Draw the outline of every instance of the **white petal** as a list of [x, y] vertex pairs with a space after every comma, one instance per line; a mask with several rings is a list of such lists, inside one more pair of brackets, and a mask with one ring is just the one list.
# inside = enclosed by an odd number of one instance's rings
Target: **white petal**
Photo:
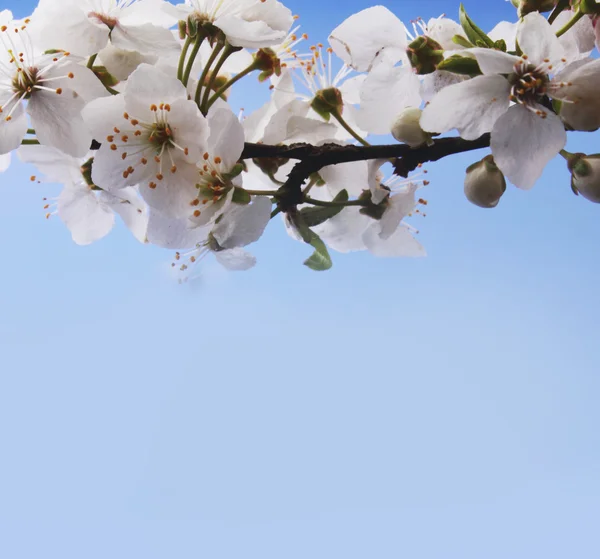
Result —
[[131, 75], [128, 79], [124, 95], [125, 99], [125, 107], [127, 112], [143, 122], [154, 122], [154, 112], [149, 108], [153, 105], [171, 104], [180, 99], [187, 100], [187, 91], [181, 82], [174, 76], [170, 76], [155, 67], [148, 64], [141, 64]]
[[[570, 61], [585, 57], [589, 55], [593, 49], [595, 40], [594, 25], [591, 18], [586, 16], [578, 21], [568, 32], [562, 35], [559, 39], [565, 50], [565, 57]], [[561, 12], [552, 24], [552, 28], [555, 32], [559, 30], [571, 20], [574, 14], [573, 10], [566, 10]]]
[[520, 47], [531, 63], [536, 66], [544, 62], [545, 59], [549, 59], [553, 63], [558, 63], [565, 55], [563, 47], [560, 42], [551, 26], [548, 22], [545, 17], [538, 12], [533, 12], [526, 15], [518, 27], [517, 34], [517, 40]]
[[[19, 102], [19, 106], [12, 112], [11, 120], [7, 121], [5, 116], [0, 115], [0, 154], [6, 154], [18, 148], [20, 145], [28, 129], [28, 125], [23, 104]], [[5, 114], [9, 109], [5, 107]], [[4, 101], [0, 98], [0, 104]]]
[[242, 126], [237, 117], [229, 109], [218, 109], [210, 112], [208, 116], [208, 121], [210, 133], [208, 141], [209, 149], [209, 154], [213, 157], [220, 157], [223, 162], [223, 167], [230, 170], [236, 164], [240, 157], [244, 148], [244, 131]]
[[427, 36], [428, 36], [440, 44], [444, 50], [459, 50], [463, 48], [452, 40], [455, 35], [464, 35], [462, 28], [458, 23], [448, 18], [442, 16], [442, 17], [430, 19], [427, 24]]
[[98, 193], [98, 197], [100, 201], [109, 207], [115, 212], [119, 214], [125, 224], [137, 240], [143, 243], [147, 242], [148, 212], [146, 206], [139, 197], [137, 191], [132, 188], [121, 189], [118, 195], [114, 195], [103, 191]]
[[71, 90], [64, 89], [61, 95], [47, 91], [35, 91], [30, 100], [27, 109], [31, 119], [31, 123], [41, 144], [52, 146], [63, 151], [68, 154], [77, 157], [82, 157], [88, 152], [92, 141], [92, 136], [81, 115], [82, 110], [85, 105], [85, 101]]
[[346, 63], [358, 71], [369, 71], [376, 58], [385, 52], [385, 57], [394, 64], [404, 57], [407, 43], [405, 26], [391, 11], [383, 6], [374, 6], [354, 14], [333, 30], [329, 37], [329, 43], [336, 54]]
[[498, 118], [505, 113], [509, 105], [510, 84], [504, 77], [497, 75], [479, 76], [470, 80], [449, 86], [441, 90], [424, 109], [420, 124], [425, 131], [442, 133], [456, 128], [464, 139], [473, 140], [490, 131]]
[[109, 73], [117, 79], [121, 81], [125, 80], [143, 63], [154, 64], [158, 59], [158, 55], [144, 55], [137, 52], [118, 49], [111, 44], [109, 44], [99, 53], [98, 62], [105, 66]]
[[110, 29], [105, 25], [95, 24], [89, 17], [84, 5], [77, 0], [62, 0], [58, 2], [54, 0], [40, 0], [31, 17], [31, 23], [29, 27], [29, 32], [34, 39], [37, 47], [44, 51], [48, 49], [58, 49], [68, 51], [80, 56], [88, 56], [99, 52], [108, 42]]
[[5, 171], [9, 168], [11, 161], [11, 153], [6, 153], [8, 154], [4, 154], [0, 155], [0, 173]]
[[358, 117], [359, 126], [372, 134], [389, 134], [394, 119], [407, 107], [417, 107], [421, 106], [420, 85], [418, 76], [412, 72], [410, 68], [393, 66], [387, 62], [382, 62], [371, 71], [365, 80], [361, 92], [361, 104]]
[[120, 25], [115, 27], [111, 33], [111, 42], [115, 47], [119, 49], [138, 52], [142, 54], [161, 54], [164, 56], [168, 55], [168, 51], [179, 51], [179, 46], [171, 32], [167, 29], [146, 23], [148, 24], [132, 26]]
[[518, 23], [514, 23], [506, 21], [500, 21], [487, 35], [494, 41], [504, 40], [506, 43], [508, 51], [516, 51], [516, 38]]
[[547, 163], [556, 156], [566, 143], [566, 133], [563, 125], [558, 117], [541, 106], [536, 107], [547, 115], [544, 119], [521, 105], [514, 105], [497, 121], [492, 131], [491, 140], [491, 147], [495, 162], [500, 169], [509, 180], [518, 187], [525, 189], [531, 188], [540, 177]]
[[159, 247], [175, 250], [180, 249], [187, 249], [194, 248], [199, 243], [203, 243], [206, 239], [209, 232], [208, 228], [199, 228], [189, 229], [189, 219], [175, 219], [166, 215], [155, 209], [150, 208], [148, 217], [147, 236], [148, 242]]
[[328, 190], [332, 197], [338, 194], [341, 190], [346, 189], [351, 197], [357, 197], [361, 195], [363, 191], [369, 189], [369, 167], [367, 161], [360, 161], [324, 167], [319, 173], [325, 182]]
[[393, 235], [386, 239], [380, 238], [378, 224], [373, 224], [364, 232], [363, 239], [368, 250], [374, 255], [380, 257], [422, 257], [426, 256], [426, 252], [422, 245], [415, 239], [408, 228], [401, 224], [396, 230]]
[[53, 147], [40, 145], [25, 145], [20, 147], [17, 151], [19, 157], [23, 162], [35, 165], [37, 169], [44, 174], [44, 180], [48, 182], [63, 183], [78, 183], [83, 181], [81, 166], [83, 159], [70, 156]]
[[87, 104], [82, 111], [82, 117], [87, 126], [96, 140], [101, 143], [105, 142], [108, 135], [114, 135], [114, 128], [116, 124], [124, 122], [123, 117], [125, 110], [125, 100], [123, 95], [118, 95], [97, 99]]
[[222, 248], [227, 249], [245, 246], [259, 240], [270, 220], [270, 216], [272, 208], [272, 204], [269, 198], [265, 197], [254, 197], [252, 203], [244, 206], [232, 204], [231, 208], [214, 228], [212, 234]]
[[466, 51], [475, 55], [475, 57], [483, 74], [509, 74], [513, 72], [515, 64], [521, 60], [519, 57], [493, 49], [483, 48], [473, 48]]
[[431, 101], [435, 94], [447, 87], [468, 80], [468, 77], [446, 71], [438, 71], [422, 76], [422, 80], [420, 94], [424, 102], [427, 103]]
[[231, 271], [245, 271], [250, 269], [256, 265], [256, 259], [254, 256], [240, 248], [230, 249], [216, 252], [215, 256], [218, 262], [227, 269]]
[[58, 199], [58, 215], [70, 231], [74, 242], [80, 245], [90, 244], [108, 234], [114, 225], [114, 214], [112, 210], [100, 202], [93, 191], [86, 186], [67, 185], [61, 193]]
[[343, 210], [339, 214], [313, 229], [320, 236], [332, 250], [343, 253], [355, 251], [361, 251], [366, 249], [363, 239], [363, 232], [373, 223], [373, 219], [360, 213], [358, 208], [354, 207], [348, 207]]

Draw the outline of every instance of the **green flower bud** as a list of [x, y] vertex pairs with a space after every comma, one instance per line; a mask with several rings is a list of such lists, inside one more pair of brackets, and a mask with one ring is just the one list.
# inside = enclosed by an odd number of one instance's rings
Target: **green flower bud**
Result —
[[260, 48], [254, 55], [254, 64], [256, 69], [260, 70], [259, 80], [261, 83], [274, 75], [279, 77], [281, 74], [281, 61], [275, 52], [269, 48]]
[[495, 163], [492, 155], [488, 155], [478, 162], [472, 165], [467, 168], [464, 186], [464, 191], [468, 200], [475, 205], [482, 208], [495, 208], [506, 189], [506, 181], [504, 176]]
[[577, 153], [568, 158], [568, 167], [572, 174], [572, 188], [575, 193], [582, 196], [588, 200], [595, 203], [600, 203], [600, 154], [588, 155]]
[[412, 66], [420, 75], [432, 73], [437, 69], [437, 65], [444, 60], [444, 52], [442, 46], [437, 42], [426, 36], [420, 36], [409, 44], [407, 51], [408, 56]]
[[311, 102], [311, 108], [327, 121], [329, 121], [332, 113], [342, 114], [343, 110], [343, 100], [342, 95], [339, 89], [333, 87], [325, 89], [319, 90]]
[[416, 148], [425, 145], [432, 145], [432, 136], [421, 128], [420, 123], [420, 119], [422, 114], [422, 110], [418, 108], [406, 108], [396, 119], [392, 125], [391, 132], [394, 138], [398, 141], [406, 144], [413, 148]]

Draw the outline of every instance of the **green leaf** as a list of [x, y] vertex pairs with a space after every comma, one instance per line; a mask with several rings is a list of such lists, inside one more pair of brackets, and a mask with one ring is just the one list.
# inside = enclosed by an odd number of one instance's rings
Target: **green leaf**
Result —
[[[340, 213], [344, 209], [344, 205], [337, 207], [311, 207], [302, 209], [299, 213], [305, 224], [309, 227], [313, 227], [321, 224]], [[349, 199], [348, 191], [344, 189], [337, 194], [333, 201], [341, 203], [347, 202]]]
[[483, 74], [476, 59], [466, 57], [458, 55], [452, 55], [439, 64], [437, 68], [439, 70], [443, 70], [462, 75], [474, 76]]
[[238, 187], [234, 187], [234, 190], [232, 198], [232, 202], [236, 204], [243, 205], [248, 205], [251, 201], [251, 195], [247, 191], [242, 188]]
[[309, 244], [315, 248], [315, 252], [303, 264], [315, 271], [326, 271], [332, 267], [332, 261], [326, 246], [320, 237], [308, 227], [302, 216], [299, 213], [291, 216], [292, 221], [305, 243]]
[[490, 48], [494, 48], [494, 43], [471, 19], [466, 12], [463, 4], [461, 3], [459, 12], [460, 18], [460, 22], [467, 37], [473, 44]]
[[311, 230], [312, 235], [310, 243], [315, 249], [315, 251], [310, 258], [305, 261], [304, 265], [315, 271], [324, 271], [329, 270], [332, 266], [332, 261], [326, 246], [320, 237]]

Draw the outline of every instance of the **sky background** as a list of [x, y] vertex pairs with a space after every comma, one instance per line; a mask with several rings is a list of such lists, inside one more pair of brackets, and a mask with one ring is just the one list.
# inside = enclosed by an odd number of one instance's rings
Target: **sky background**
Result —
[[[429, 257], [422, 260], [383, 260], [366, 254], [334, 255], [334, 269], [316, 274], [301, 265], [311, 250], [289, 238], [276, 218], [262, 241], [252, 247], [260, 265], [246, 274], [227, 274], [206, 260], [201, 281], [181, 286], [167, 273], [172, 253], [139, 245], [122, 226], [94, 246], [77, 247], [58, 218], [45, 221], [42, 197], [58, 194], [58, 186], [30, 183], [31, 169], [17, 163], [0, 178], [0, 235], [4, 252], [0, 286], [0, 557], [8, 559], [255, 559], [464, 559], [597, 558], [600, 554], [599, 333], [600, 207], [572, 195], [564, 162], [556, 159], [530, 193], [510, 187], [496, 210], [480, 210], [463, 199], [464, 168], [487, 153], [483, 150], [429, 165], [428, 217], [417, 221]], [[337, 2], [287, 0], [313, 41], [321, 40], [348, 15], [370, 5], [367, 0]], [[458, 1], [382, 1], [405, 21], [420, 16], [457, 15]], [[484, 29], [515, 15], [511, 3], [465, 1], [466, 9]], [[599, 135], [571, 135], [569, 151], [600, 152]], [[1, 6], [25, 17], [35, 2], [2, 0]], [[253, 87], [246, 107], [262, 104]]]

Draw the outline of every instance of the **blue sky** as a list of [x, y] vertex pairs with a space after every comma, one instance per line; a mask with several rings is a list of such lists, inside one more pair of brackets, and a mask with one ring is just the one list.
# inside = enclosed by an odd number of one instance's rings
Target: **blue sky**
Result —
[[[166, 272], [171, 254], [137, 244], [122, 226], [92, 247], [76, 247], [58, 219], [45, 220], [42, 197], [56, 195], [58, 187], [30, 183], [30, 169], [18, 163], [0, 178], [0, 224], [4, 261], [0, 282], [0, 556], [9, 559], [201, 558], [296, 559], [364, 558], [465, 559], [596, 558], [600, 553], [597, 519], [600, 512], [599, 337], [600, 208], [572, 195], [564, 163], [555, 160], [531, 192], [510, 188], [496, 210], [486, 212], [468, 204], [461, 193], [465, 167], [485, 154], [484, 150], [429, 165], [428, 216], [418, 223], [429, 257], [423, 260], [380, 260], [365, 254], [335, 255], [331, 272], [316, 274], [301, 266], [308, 249], [288, 238], [277, 219], [254, 250], [260, 265], [248, 274], [226, 274], [207, 263], [204, 280], [180, 287]], [[313, 40], [321, 40], [348, 15], [369, 5], [368, 1], [325, 2], [289, 0]], [[458, 2], [434, 0], [383, 2], [406, 21], [417, 16], [456, 15]], [[484, 29], [515, 13], [509, 2], [464, 3]], [[598, 134], [570, 136], [569, 151], [600, 152]], [[2, 0], [2, 6], [25, 16], [35, 3]]]

